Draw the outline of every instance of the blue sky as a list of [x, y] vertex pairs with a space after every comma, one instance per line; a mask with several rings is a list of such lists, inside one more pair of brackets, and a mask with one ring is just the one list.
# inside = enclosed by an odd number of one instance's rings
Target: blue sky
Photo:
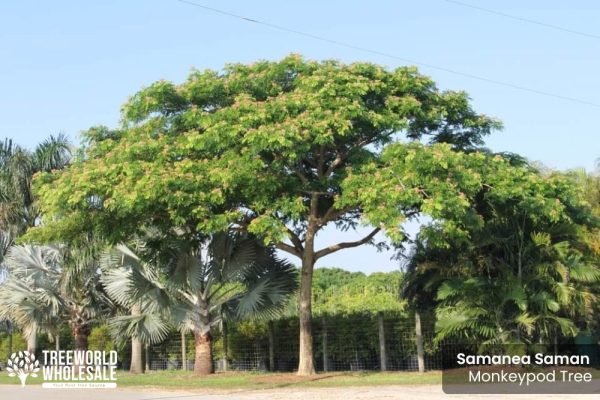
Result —
[[[64, 132], [77, 141], [78, 132], [96, 124], [114, 126], [118, 123], [120, 106], [136, 91], [158, 79], [183, 81], [191, 69], [220, 68], [228, 62], [249, 62], [259, 59], [278, 59], [292, 52], [314, 59], [336, 58], [347, 62], [366, 60], [393, 68], [404, 63], [398, 60], [337, 46], [220, 15], [173, 0], [36, 1], [0, 2], [0, 138], [9, 137], [30, 148], [49, 134]], [[317, 35], [421, 62], [600, 104], [600, 39], [576, 35], [501, 17], [441, 0], [352, 2], [348, 1], [196, 1], [202, 4]], [[433, 77], [442, 89], [461, 89], [469, 93], [477, 110], [501, 118], [506, 128], [487, 139], [487, 144], [494, 150], [513, 151], [558, 169], [582, 167], [592, 170], [600, 152], [598, 125], [599, 108], [516, 90], [421, 66], [421, 72]], [[566, 1], [464, 0], [473, 4], [599, 36], [600, 2], [578, 0]], [[334, 265], [365, 272], [398, 268], [398, 263], [369, 247], [340, 252], [320, 261], [317, 265]], [[329, 230], [320, 235], [321, 243], [350, 238]]]

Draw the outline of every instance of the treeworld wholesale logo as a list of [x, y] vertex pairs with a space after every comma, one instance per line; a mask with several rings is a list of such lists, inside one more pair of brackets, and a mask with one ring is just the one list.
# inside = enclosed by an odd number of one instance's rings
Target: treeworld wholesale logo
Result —
[[117, 353], [113, 351], [108, 352], [100, 351], [67, 351], [43, 350], [43, 365], [37, 360], [35, 355], [28, 351], [20, 351], [12, 354], [7, 363], [7, 370], [10, 377], [18, 377], [23, 388], [29, 376], [36, 377], [41, 368], [44, 382], [41, 387], [48, 388], [116, 388]]
[[24, 387], [28, 376], [37, 377], [37, 373], [39, 370], [39, 362], [34, 355], [28, 351], [20, 351], [12, 354], [8, 360], [7, 365], [7, 369], [9, 377], [18, 377], [21, 383], [21, 386]]

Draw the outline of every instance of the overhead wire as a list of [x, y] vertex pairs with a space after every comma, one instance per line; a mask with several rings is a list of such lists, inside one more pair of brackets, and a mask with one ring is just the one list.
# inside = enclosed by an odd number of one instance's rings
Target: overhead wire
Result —
[[188, 0], [175, 0], [178, 2], [210, 11], [222, 15], [284, 32], [306, 37], [323, 42], [332, 44], [343, 47], [393, 59], [407, 63], [464, 77], [471, 79], [506, 87], [517, 90], [589, 106], [600, 108], [600, 103], [537, 89], [526, 86], [470, 73], [442, 66], [400, 56], [387, 52], [377, 50], [355, 45], [350, 43], [322, 36], [276, 24], [245, 16], [213, 7], [200, 3]]
[[580, 36], [596, 39], [600, 39], [600, 35], [589, 33], [568, 28], [561, 26], [519, 16], [492, 9], [469, 3], [457, 0], [441, 0], [443, 1], [457, 5], [485, 12], [499, 16], [535, 25]]

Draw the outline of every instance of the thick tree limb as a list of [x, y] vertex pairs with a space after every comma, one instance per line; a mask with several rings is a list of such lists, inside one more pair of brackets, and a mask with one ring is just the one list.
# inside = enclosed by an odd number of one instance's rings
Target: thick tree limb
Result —
[[323, 177], [325, 158], [325, 151], [323, 146], [321, 145], [319, 149], [319, 155], [317, 167], [317, 174], [319, 178]]
[[296, 256], [300, 258], [302, 257], [302, 253], [297, 249], [293, 246], [283, 242], [279, 242], [275, 244], [275, 247], [280, 250], [284, 251], [288, 253]]
[[307, 177], [304, 172], [299, 168], [301, 167], [296, 167], [295, 166], [294, 171], [296, 174], [300, 179], [302, 183], [306, 185], [309, 184], [309, 181]]
[[325, 174], [325, 177], [329, 177], [334, 171], [345, 159], [347, 155], [346, 153], [339, 153], [329, 166]]
[[315, 259], [318, 259], [327, 255], [333, 253], [342, 249], [356, 247], [366, 243], [370, 241], [370, 240], [382, 229], [378, 227], [373, 230], [368, 235], [357, 241], [351, 242], [343, 242], [324, 248], [320, 250], [315, 253]]
[[302, 240], [298, 237], [298, 235], [289, 228], [286, 228], [290, 236], [290, 240], [291, 240], [295, 248], [300, 252], [302, 252], [304, 249], [302, 244]]
[[335, 220], [344, 214], [352, 210], [355, 207], [345, 207], [341, 209], [336, 209], [333, 204], [325, 213], [320, 219], [319, 222], [322, 225], [324, 225], [331, 221]]

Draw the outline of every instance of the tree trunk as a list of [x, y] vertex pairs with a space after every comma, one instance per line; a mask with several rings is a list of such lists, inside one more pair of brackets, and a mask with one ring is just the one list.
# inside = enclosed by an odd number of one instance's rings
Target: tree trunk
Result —
[[300, 327], [299, 340], [299, 358], [298, 375], [303, 376], [315, 374], [312, 327], [312, 280], [314, 265], [316, 261], [315, 248], [314, 240], [318, 229], [318, 193], [311, 194], [310, 211], [305, 237], [304, 247], [302, 253], [302, 264], [299, 294], [299, 323]]
[[182, 329], [181, 334], [181, 346], [182, 366], [182, 370], [185, 371], [187, 370], [187, 359], [186, 340], [186, 336], [184, 331]]
[[416, 310], [415, 312], [415, 320], [416, 338], [416, 342], [418, 362], [418, 372], [425, 372], [424, 354], [424, 350], [422, 332], [421, 322], [420, 315]]
[[145, 344], [145, 371], [150, 371], [150, 351], [149, 344]]
[[27, 349], [30, 353], [34, 353], [35, 354], [37, 347], [37, 326], [38, 325], [34, 324], [28, 328], [26, 332], [27, 340]]
[[274, 325], [273, 321], [269, 321], [268, 324], [268, 334], [269, 356], [269, 371], [274, 372], [275, 370], [275, 338]]
[[60, 351], [60, 334], [57, 332], [54, 337], [55, 343], [55, 349], [57, 352]]
[[310, 228], [307, 232], [305, 248], [303, 256], [299, 296], [299, 321], [300, 327], [299, 358], [298, 375], [303, 376], [311, 375], [315, 374], [313, 350], [312, 319], [312, 277], [315, 260], [314, 247], [314, 232], [310, 233]]
[[75, 350], [84, 351], [88, 350], [88, 339], [90, 332], [89, 327], [85, 326], [79, 326], [74, 329], [73, 334], [74, 339], [75, 337]]
[[201, 376], [207, 375], [213, 373], [212, 345], [212, 337], [209, 331], [204, 334], [199, 330], [194, 330], [195, 342], [195, 360], [194, 371], [196, 375]]
[[7, 360], [12, 355], [13, 349], [13, 335], [12, 330], [11, 330], [8, 335], [8, 342], [7, 349], [8, 349]]
[[[131, 356], [130, 372], [133, 374], [139, 374], [143, 373], [142, 353], [143, 345], [139, 337], [132, 336], [131, 341], [131, 347], [132, 351]], [[136, 304], [131, 307], [130, 312], [132, 316], [140, 315], [140, 306]]]
[[[89, 326], [86, 321], [80, 318], [77, 318], [69, 322], [71, 329], [72, 335], [74, 339], [75, 343], [75, 351], [80, 352], [88, 350], [88, 337], [91, 331]], [[80, 365], [74, 362], [72, 367], [76, 368], [75, 371], [81, 371], [81, 367], [85, 367], [85, 362]]]
[[379, 311], [378, 316], [378, 331], [379, 337], [380, 359], [380, 367], [381, 371], [387, 371], [387, 359], [385, 339], [385, 331], [384, 326], [383, 313]]
[[143, 374], [142, 351], [143, 346], [140, 339], [136, 337], [132, 337], [131, 342], [131, 356], [130, 373], [135, 374]]

